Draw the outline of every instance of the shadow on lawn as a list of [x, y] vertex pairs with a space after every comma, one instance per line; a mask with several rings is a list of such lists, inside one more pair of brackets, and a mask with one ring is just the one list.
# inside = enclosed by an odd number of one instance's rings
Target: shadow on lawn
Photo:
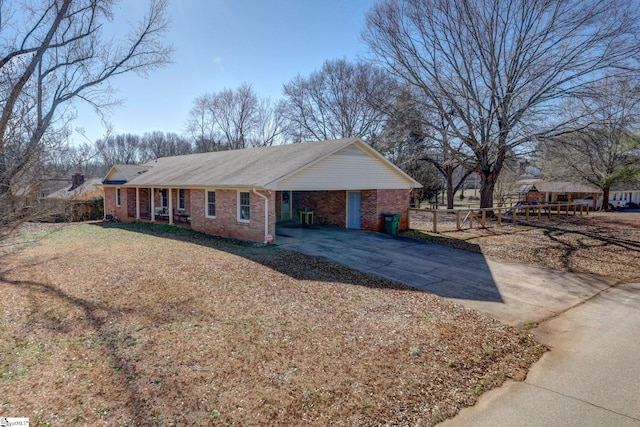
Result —
[[117, 228], [167, 239], [190, 243], [229, 253], [258, 263], [295, 279], [300, 280], [338, 282], [374, 288], [386, 288], [411, 291], [417, 290], [394, 281], [372, 276], [317, 257], [281, 249], [276, 246], [263, 246], [250, 242], [234, 239], [219, 237], [184, 228], [162, 224], [155, 224], [143, 222], [129, 223], [104, 224], [99, 222], [94, 225], [110, 228]]
[[[139, 222], [126, 224], [97, 224], [106, 227], [114, 227], [155, 236], [197, 244], [226, 252], [251, 260], [295, 279], [304, 280], [338, 282], [361, 286], [404, 290], [416, 292], [425, 291], [447, 298], [497, 302], [504, 302], [482, 254], [470, 254], [472, 266], [464, 265], [470, 258], [457, 259], [467, 252], [457, 249], [452, 249], [403, 238], [382, 241], [376, 238], [376, 233], [366, 234], [365, 241], [355, 244], [350, 240], [336, 239], [330, 243], [337, 246], [326, 252], [329, 256], [319, 253], [306, 254], [275, 246], [257, 246], [252, 243], [212, 236], [188, 229], [165, 225]], [[394, 262], [388, 261], [388, 251], [402, 254]], [[380, 249], [376, 246], [387, 244], [392, 247]], [[361, 266], [371, 274], [359, 270]], [[367, 268], [373, 265], [377, 268]]]
[[[69, 334], [74, 328], [73, 324], [50, 318], [46, 306], [54, 305], [54, 300], [58, 301], [63, 305], [81, 310], [84, 315], [79, 318], [79, 322], [88, 324], [95, 333], [98, 341], [106, 347], [106, 354], [114, 371], [120, 374], [111, 378], [120, 383], [119, 390], [126, 395], [126, 408], [129, 414], [129, 419], [142, 423], [146, 422], [147, 405], [143, 402], [141, 391], [131, 386], [130, 380], [138, 376], [135, 362], [119, 356], [120, 350], [117, 344], [122, 341], [122, 331], [112, 326], [113, 318], [124, 315], [130, 310], [116, 309], [104, 304], [98, 304], [70, 295], [53, 285], [32, 281], [11, 279], [6, 276], [11, 270], [0, 271], [0, 285], [5, 284], [19, 288], [29, 296], [31, 300], [30, 306], [37, 307], [45, 303], [45, 310], [35, 310], [29, 317], [29, 325], [38, 324], [52, 333]], [[39, 303], [35, 301], [39, 296], [44, 302]], [[36, 267], [35, 263], [30, 267]]]

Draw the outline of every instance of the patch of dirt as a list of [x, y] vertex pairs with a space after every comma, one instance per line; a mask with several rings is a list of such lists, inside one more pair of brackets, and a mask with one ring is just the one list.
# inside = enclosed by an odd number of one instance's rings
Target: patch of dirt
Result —
[[36, 241], [28, 237], [44, 230], [28, 230], [21, 249], [5, 254], [0, 265], [0, 390], [2, 415], [28, 417], [34, 425], [291, 425], [433, 425], [456, 414], [463, 407], [473, 404], [483, 391], [499, 386], [507, 378], [523, 379], [529, 367], [544, 351], [525, 330], [520, 332], [433, 295], [412, 290], [395, 283], [319, 259], [270, 247], [256, 247], [203, 236], [191, 231], [141, 225], [81, 225], [59, 228]]

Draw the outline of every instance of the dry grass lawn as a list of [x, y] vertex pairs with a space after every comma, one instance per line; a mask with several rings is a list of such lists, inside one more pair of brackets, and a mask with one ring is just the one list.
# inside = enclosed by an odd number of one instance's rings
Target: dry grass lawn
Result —
[[436, 234], [425, 231], [411, 231], [404, 234], [409, 237], [424, 239], [469, 250], [480, 252], [487, 256], [543, 266], [559, 270], [596, 274], [615, 278], [622, 282], [640, 282], [640, 212], [592, 212], [587, 216], [552, 216], [551, 221], [543, 216], [541, 220], [532, 220], [528, 226], [524, 224], [491, 226], [486, 229], [470, 229]]
[[3, 250], [0, 267], [0, 416], [29, 417], [33, 425], [66, 426], [217, 425], [432, 425], [455, 414], [460, 408], [474, 403], [478, 395], [510, 378], [521, 379], [543, 350], [525, 331], [517, 331], [430, 294], [413, 291], [392, 282], [297, 253], [225, 241], [187, 231], [140, 225], [104, 226], [86, 224], [67, 226], [52, 232], [27, 230], [20, 238], [39, 240]]

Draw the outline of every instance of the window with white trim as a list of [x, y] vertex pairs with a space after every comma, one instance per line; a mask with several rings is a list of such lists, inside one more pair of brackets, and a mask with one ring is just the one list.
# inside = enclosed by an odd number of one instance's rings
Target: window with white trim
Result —
[[215, 217], [216, 215], [216, 208], [215, 191], [207, 191], [206, 217]]
[[185, 208], [185, 190], [183, 189], [179, 189], [178, 192], [178, 209], [180, 210], [184, 210]]
[[116, 188], [116, 206], [121, 206], [121, 190], [120, 188]]
[[163, 189], [160, 191], [161, 197], [161, 206], [165, 208], [168, 206], [168, 200], [167, 193], [167, 189]]
[[238, 192], [238, 221], [249, 222], [250, 220], [250, 192]]

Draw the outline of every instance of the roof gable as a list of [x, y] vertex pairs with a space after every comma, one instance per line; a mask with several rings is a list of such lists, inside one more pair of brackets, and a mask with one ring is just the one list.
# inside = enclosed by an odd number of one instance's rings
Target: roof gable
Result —
[[146, 172], [150, 169], [150, 166], [146, 165], [115, 164], [117, 165], [112, 166], [102, 182], [107, 185], [119, 185], [124, 184], [134, 179], [140, 175]]
[[329, 190], [389, 189], [412, 188], [420, 187], [421, 185], [398, 168], [369, 146], [357, 140], [352, 143], [304, 167], [292, 172], [273, 182], [269, 183], [269, 187], [282, 190], [306, 191]]

